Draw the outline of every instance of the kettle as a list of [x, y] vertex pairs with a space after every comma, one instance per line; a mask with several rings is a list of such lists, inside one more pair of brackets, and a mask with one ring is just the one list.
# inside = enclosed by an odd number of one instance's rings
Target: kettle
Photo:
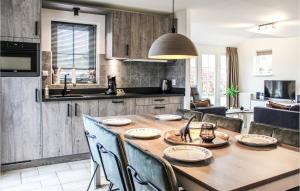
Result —
[[165, 93], [170, 92], [172, 88], [172, 84], [171, 80], [162, 80], [161, 87], [162, 92]]

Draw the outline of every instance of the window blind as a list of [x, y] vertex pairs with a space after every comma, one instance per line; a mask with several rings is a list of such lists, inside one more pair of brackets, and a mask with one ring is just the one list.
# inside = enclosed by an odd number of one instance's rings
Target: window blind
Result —
[[92, 70], [96, 68], [96, 25], [91, 25], [81, 24], [52, 21], [51, 24], [51, 39], [52, 61], [53, 69], [56, 69], [60, 67], [66, 69], [71, 69]]
[[257, 56], [270, 55], [272, 55], [272, 50], [261, 50], [263, 51], [258, 51], [256, 52]]

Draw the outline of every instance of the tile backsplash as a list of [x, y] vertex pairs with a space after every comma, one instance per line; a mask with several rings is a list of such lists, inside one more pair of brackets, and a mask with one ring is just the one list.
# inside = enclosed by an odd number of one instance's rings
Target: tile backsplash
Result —
[[[170, 62], [167, 63], [157, 62], [123, 61], [119, 60], [107, 60], [102, 53], [99, 57], [100, 64], [98, 69], [99, 75], [98, 79], [99, 83], [94, 85], [78, 85], [75, 87], [81, 88], [85, 87], [94, 88], [107, 88], [107, 75], [116, 75], [117, 87], [120, 88], [143, 87], [160, 87], [160, 82], [164, 79], [176, 79], [176, 87], [180, 88], [184, 88], [185, 82], [185, 62], [181, 60], [182, 61]], [[43, 78], [43, 88], [46, 85], [50, 85], [51, 88], [61, 88], [63, 85], [51, 85], [51, 52], [42, 51], [42, 65], [43, 71], [48, 71], [49, 76]]]

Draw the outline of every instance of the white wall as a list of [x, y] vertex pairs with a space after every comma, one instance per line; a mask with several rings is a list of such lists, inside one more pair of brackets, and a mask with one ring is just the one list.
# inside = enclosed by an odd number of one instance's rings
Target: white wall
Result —
[[[296, 38], [277, 38], [255, 39], [250, 39], [246, 40], [239, 45], [238, 49], [240, 68], [240, 91], [245, 92], [254, 93], [258, 91], [263, 92], [264, 88], [264, 80], [296, 80], [297, 88], [297, 93], [300, 94], [300, 58], [299, 54], [300, 46], [300, 37]], [[258, 77], [253, 75], [253, 69], [254, 59], [257, 50], [269, 50], [272, 49], [273, 59], [273, 76]]]
[[63, 11], [48, 9], [42, 9], [42, 33], [41, 50], [44, 51], [51, 51], [51, 21], [59, 21], [75, 23], [79, 23], [97, 25], [97, 46], [96, 48], [97, 54], [105, 54], [105, 16], [103, 15], [89, 14], [83, 13], [79, 13], [79, 16], [74, 16], [73, 12], [67, 11]]

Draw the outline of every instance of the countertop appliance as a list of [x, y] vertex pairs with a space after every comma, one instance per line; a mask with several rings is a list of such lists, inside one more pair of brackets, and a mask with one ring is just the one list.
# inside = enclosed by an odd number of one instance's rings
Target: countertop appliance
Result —
[[1, 46], [0, 55], [0, 72], [2, 77], [33, 77], [40, 76], [40, 44], [38, 43], [13, 42], [6, 41], [0, 41]]
[[161, 89], [163, 93], [167, 93], [171, 91], [172, 87], [172, 81], [170, 80], [162, 80], [161, 87]]
[[109, 76], [107, 76], [108, 80], [108, 88], [105, 92], [106, 95], [117, 95], [117, 90], [116, 81], [116, 77], [114, 76], [107, 75]]

